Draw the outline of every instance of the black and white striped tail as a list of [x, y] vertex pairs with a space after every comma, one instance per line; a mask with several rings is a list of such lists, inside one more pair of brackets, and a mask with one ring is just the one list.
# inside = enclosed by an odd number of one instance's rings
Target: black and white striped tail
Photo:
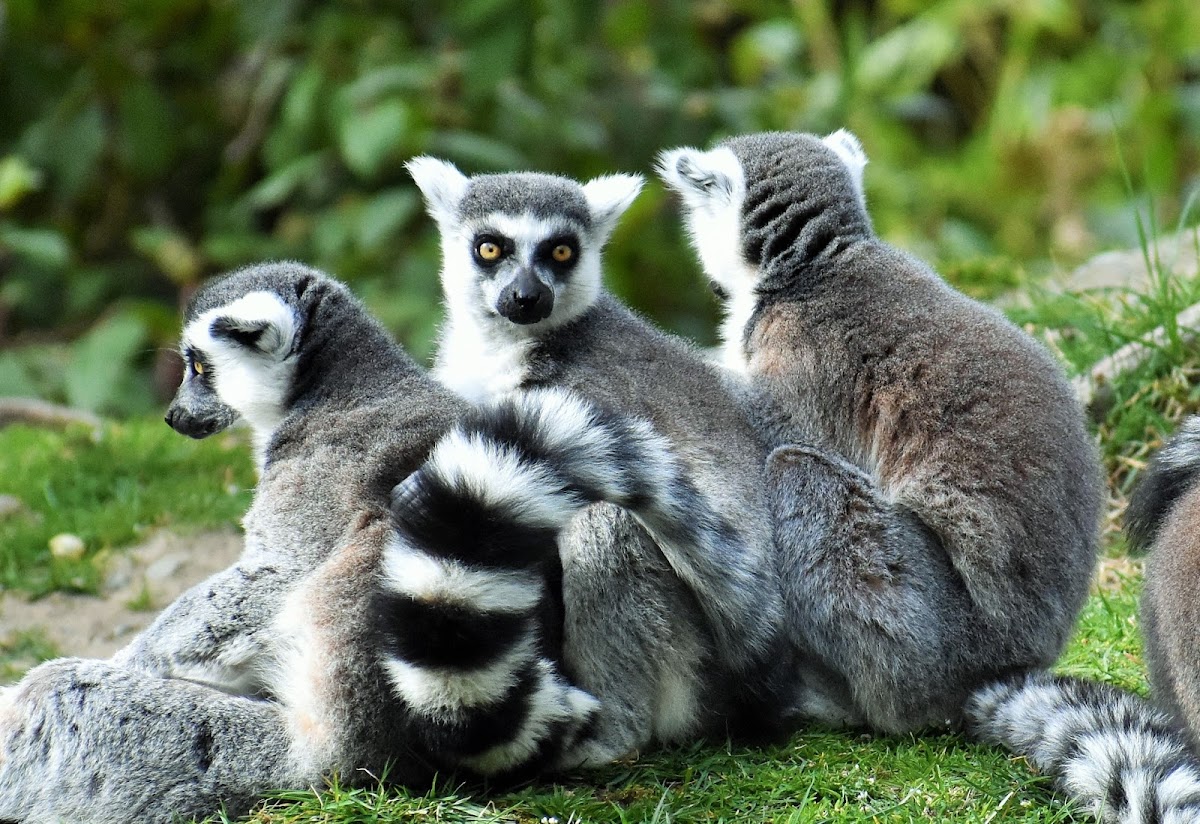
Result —
[[424, 466], [392, 491], [396, 534], [386, 553], [378, 615], [385, 642], [384, 664], [395, 689], [411, 709], [414, 721], [433, 752], [452, 757], [457, 764], [491, 775], [546, 761], [570, 763], [570, 746], [588, 733], [596, 701], [564, 680], [547, 651], [541, 614], [548, 598], [562, 596], [546, 592], [544, 562], [557, 558], [556, 535], [586, 506], [602, 500], [631, 510], [660, 542], [684, 547], [681, 552], [713, 555], [694, 575], [729, 574], [736, 551], [732, 530], [717, 513], [699, 509], [699, 496], [684, 476], [665, 441], [644, 424], [602, 412], [567, 392], [550, 390], [510, 398], [480, 410], [439, 441]]
[[1200, 480], [1200, 416], [1193, 416], [1184, 420], [1176, 433], [1157, 454], [1132, 495], [1125, 517], [1126, 533], [1132, 548], [1147, 549], [1154, 541], [1165, 517], [1177, 500]]
[[762, 663], [776, 638], [780, 608], [769, 570], [770, 558], [755, 553], [753, 544], [694, 483], [669, 442], [647, 422], [597, 408], [572, 393], [554, 389], [537, 391], [487, 407], [476, 419], [446, 438], [453, 444], [492, 444], [489, 460], [498, 466], [517, 465], [503, 481], [528, 491], [526, 502], [554, 500], [566, 517], [558, 525], [563, 525], [585, 505], [603, 501], [624, 507], [647, 529], [680, 579], [696, 593], [724, 663], [745, 671]]
[[1200, 821], [1200, 763], [1171, 719], [1142, 698], [1109, 685], [1040, 672], [1023, 675], [981, 688], [968, 699], [965, 715], [969, 731], [982, 740], [999, 745], [1028, 758], [1037, 769], [1054, 777], [1059, 789], [1105, 824], [1193, 824]]

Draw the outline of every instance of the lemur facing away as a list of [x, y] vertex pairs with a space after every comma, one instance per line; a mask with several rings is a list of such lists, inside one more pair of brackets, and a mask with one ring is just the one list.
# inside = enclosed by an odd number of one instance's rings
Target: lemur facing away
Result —
[[[259, 447], [260, 479], [245, 524], [245, 551], [236, 564], [184, 593], [142, 634], [110, 660], [61, 659], [43, 664], [0, 693], [0, 821], [165, 822], [225, 810], [238, 815], [269, 789], [316, 787], [335, 771], [348, 784], [377, 779], [421, 785], [438, 769], [494, 776], [593, 761], [641, 744], [657, 730], [651, 714], [680, 672], [700, 671], [702, 643], [687, 630], [693, 616], [670, 613], [683, 588], [649, 558], [636, 581], [623, 574], [642, 560], [624, 525], [597, 511], [587, 534], [566, 539], [558, 582], [560, 528], [596, 500], [622, 503], [660, 530], [662, 502], [680, 484], [678, 463], [646, 424], [605, 414], [564, 393], [538, 393], [476, 411], [429, 378], [396, 346], [342, 285], [311, 269], [287, 262], [244, 269], [205, 286], [189, 304], [182, 342], [188, 371], [166, 417], [174, 429], [198, 439], [223, 430], [240, 417], [249, 422]], [[601, 660], [577, 655], [579, 677], [592, 676], [602, 695], [618, 667], [649, 696], [615, 708], [615, 723], [592, 695], [569, 683], [560, 669], [563, 598], [589, 599], [596, 613], [571, 629], [582, 644], [594, 634]], [[711, 694], [698, 684], [684, 731], [694, 731]]]
[[[443, 261], [442, 278], [447, 314], [434, 373], [443, 383], [470, 398], [487, 398], [544, 387], [565, 387], [605, 408], [646, 419], [670, 444], [694, 485], [675, 485], [675, 520], [697, 526], [692, 535], [644, 524], [705, 615], [721, 660], [733, 678], [745, 682], [751, 704], [770, 699], [771, 687], [762, 678], [766, 665], [778, 666], [780, 598], [776, 585], [770, 523], [762, 482], [763, 448], [732, 391], [724, 385], [720, 372], [686, 343], [658, 331], [602, 289], [601, 249], [643, 183], [637, 176], [612, 175], [581, 184], [563, 177], [534, 173], [482, 175], [468, 178], [448, 163], [423, 156], [407, 164], [441, 233]], [[747, 716], [778, 717], [777, 706], [765, 714], [748, 711]]]
[[1200, 415], [1186, 419], [1174, 437], [1159, 452], [1133, 494], [1125, 519], [1131, 544], [1150, 548], [1140, 612], [1150, 679], [1155, 698], [1187, 729], [1194, 748], [1200, 748]]
[[[660, 155], [661, 177], [682, 197], [689, 234], [708, 278], [725, 304], [724, 362], [762, 395], [759, 428], [773, 447], [767, 470], [790, 631], [831, 673], [828, 721], [852, 720], [889, 733], [957, 723], [966, 707], [975, 732], [1029, 755], [1106, 821], [1133, 821], [1148, 804], [1183, 819], [1200, 811], [1200, 781], [1172, 733], [1144, 703], [1098, 685], [1071, 683], [1040, 674], [1061, 652], [1087, 591], [1096, 556], [1101, 473], [1077, 403], [1059, 368], [1040, 346], [996, 312], [953, 290], [923, 263], [881, 241], [872, 230], [861, 183], [866, 158], [854, 136], [844, 131], [825, 137], [773, 132], [728, 139], [709, 152], [682, 147]], [[1108, 712], [1162, 733], [1159, 751], [1144, 759], [1137, 733], [1105, 720]], [[1093, 753], [1092, 746], [1113, 748], [1108, 758]]]

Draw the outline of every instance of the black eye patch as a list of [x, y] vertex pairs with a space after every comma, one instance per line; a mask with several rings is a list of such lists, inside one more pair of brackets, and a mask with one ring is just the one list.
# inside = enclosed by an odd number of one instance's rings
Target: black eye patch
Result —
[[184, 353], [184, 357], [186, 368], [188, 373], [205, 382], [209, 381], [212, 376], [212, 368], [205, 360], [198, 351], [190, 347]]
[[552, 237], [539, 243], [535, 250], [535, 258], [555, 270], [564, 271], [574, 267], [577, 263], [580, 255], [580, 246], [577, 235], [571, 234], [564, 234], [559, 236]]
[[491, 267], [513, 254], [516, 250], [514, 241], [510, 238], [497, 234], [484, 232], [476, 235], [472, 240], [472, 255], [475, 262], [479, 265], [486, 267]]

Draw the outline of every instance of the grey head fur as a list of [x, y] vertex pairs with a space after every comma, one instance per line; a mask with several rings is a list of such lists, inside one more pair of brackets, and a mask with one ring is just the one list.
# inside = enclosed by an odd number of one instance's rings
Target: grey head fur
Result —
[[816, 136], [796, 133], [775, 132], [734, 137], [719, 144], [732, 151], [742, 166], [746, 190], [741, 207], [742, 254], [750, 265], [762, 268], [764, 287], [769, 282], [773, 266], [785, 267], [831, 255], [851, 241], [871, 235], [871, 224], [862, 195], [861, 176], [857, 180], [842, 153]]
[[457, 206], [457, 218], [461, 221], [481, 220], [495, 213], [528, 214], [538, 220], [564, 219], [577, 225], [581, 230], [592, 231], [593, 220], [589, 205], [581, 186], [577, 181], [557, 175], [531, 172], [520, 173], [488, 174], [474, 176]]

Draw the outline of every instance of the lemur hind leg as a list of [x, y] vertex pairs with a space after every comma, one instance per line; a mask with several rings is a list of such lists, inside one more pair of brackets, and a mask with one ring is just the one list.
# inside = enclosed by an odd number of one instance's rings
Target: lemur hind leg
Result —
[[655, 741], [682, 741], [714, 723], [717, 707], [707, 707], [706, 679], [713, 664], [713, 642], [703, 629], [703, 617], [688, 587], [676, 576], [656, 544], [628, 513], [609, 503], [589, 506], [559, 538], [563, 569], [565, 665], [577, 683], [599, 699], [601, 706], [595, 720], [593, 735], [579, 747], [576, 754], [579, 765], [596, 766], [640, 751]]
[[891, 733], [956, 723], [968, 690], [988, 675], [986, 639], [971, 630], [979, 624], [965, 589], [935, 537], [912, 514], [885, 501], [865, 473], [836, 456], [809, 446], [778, 447], [768, 458], [767, 478], [790, 628], [799, 645], [845, 681], [826, 690], [831, 696], [843, 689], [854, 706], [823, 709], [815, 720], [836, 723], [857, 719], [875, 729]]
[[78, 824], [113, 824], [134, 821], [156, 824], [206, 815], [223, 805], [229, 814], [242, 814], [269, 788], [304, 787], [319, 776], [298, 775], [290, 767], [290, 749], [284, 716], [278, 704], [231, 695], [186, 681], [162, 679], [95, 660], [59, 659], [33, 669], [16, 685], [0, 691], [0, 820], [27, 822], [69, 821]]

